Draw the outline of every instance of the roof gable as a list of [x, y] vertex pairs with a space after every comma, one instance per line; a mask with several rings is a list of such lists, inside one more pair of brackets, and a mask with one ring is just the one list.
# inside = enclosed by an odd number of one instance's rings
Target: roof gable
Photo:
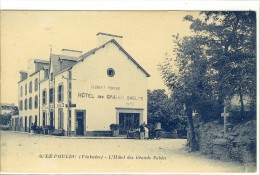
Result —
[[112, 43], [116, 45], [131, 61], [137, 66], [137, 68], [141, 69], [142, 72], [148, 77], [150, 77], [150, 74], [144, 70], [141, 66], [142, 65], [140, 65], [128, 54], [118, 42], [117, 43], [115, 39], [113, 39], [109, 41], [99, 47], [92, 50], [86, 53], [81, 56], [80, 57], [80, 58], [77, 63], [75, 63], [72, 67], [76, 64], [82, 61], [92, 54], [93, 54], [98, 51], [105, 47], [107, 44]]

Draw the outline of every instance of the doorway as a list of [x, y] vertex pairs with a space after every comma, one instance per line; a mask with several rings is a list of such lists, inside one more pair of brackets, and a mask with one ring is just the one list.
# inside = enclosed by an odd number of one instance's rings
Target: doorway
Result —
[[75, 125], [75, 132], [76, 136], [84, 136], [84, 134], [86, 126], [85, 120], [86, 118], [86, 111], [84, 110], [76, 110], [76, 115], [75, 120], [76, 118]]

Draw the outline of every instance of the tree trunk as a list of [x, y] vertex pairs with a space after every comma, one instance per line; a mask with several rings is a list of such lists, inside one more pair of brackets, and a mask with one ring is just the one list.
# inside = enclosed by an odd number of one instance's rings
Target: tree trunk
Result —
[[192, 109], [190, 105], [187, 105], [186, 108], [187, 121], [188, 127], [188, 143], [191, 153], [192, 151], [196, 151], [198, 150], [198, 146], [197, 142], [195, 138], [195, 133], [193, 120], [192, 115]]
[[239, 92], [240, 100], [241, 107], [240, 108], [240, 112], [241, 118], [243, 121], [244, 117], [244, 109], [243, 96], [242, 89], [240, 86]]

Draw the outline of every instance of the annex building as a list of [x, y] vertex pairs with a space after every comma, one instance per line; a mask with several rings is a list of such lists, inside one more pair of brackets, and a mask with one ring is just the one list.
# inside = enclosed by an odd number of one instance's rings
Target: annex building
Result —
[[29, 132], [30, 128], [32, 124], [44, 127], [48, 125], [53, 126], [57, 129], [64, 129], [66, 135], [79, 136], [92, 136], [95, 132], [102, 131], [110, 131], [110, 124], [119, 124], [120, 134], [125, 134], [127, 130], [133, 127], [137, 127], [142, 123], [147, 121], [147, 79], [150, 75], [125, 51], [121, 45], [122, 36], [114, 35], [103, 33], [97, 33], [97, 47], [85, 53], [75, 50], [63, 49], [63, 54], [59, 55], [51, 53], [48, 61], [36, 59], [28, 62], [28, 70], [24, 71], [20, 71], [20, 81], [18, 82], [19, 92], [18, 98], [19, 102], [19, 116], [14, 119], [13, 129], [18, 131]]

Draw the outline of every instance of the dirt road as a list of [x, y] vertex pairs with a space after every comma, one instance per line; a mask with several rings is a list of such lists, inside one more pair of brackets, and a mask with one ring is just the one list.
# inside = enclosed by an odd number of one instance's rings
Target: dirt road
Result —
[[244, 172], [244, 168], [243, 164], [231, 162], [223, 162], [219, 160], [210, 159], [197, 153], [187, 153], [184, 146], [187, 140], [178, 139], [144, 140], [116, 139], [89, 139], [57, 138], [49, 136], [43, 136], [1, 131], [1, 172], [18, 172], [37, 173], [41, 172], [48, 173], [89, 173], [93, 172], [106, 173], [116, 172], [143, 173], [194, 173], [216, 172], [220, 173], [225, 172]]

